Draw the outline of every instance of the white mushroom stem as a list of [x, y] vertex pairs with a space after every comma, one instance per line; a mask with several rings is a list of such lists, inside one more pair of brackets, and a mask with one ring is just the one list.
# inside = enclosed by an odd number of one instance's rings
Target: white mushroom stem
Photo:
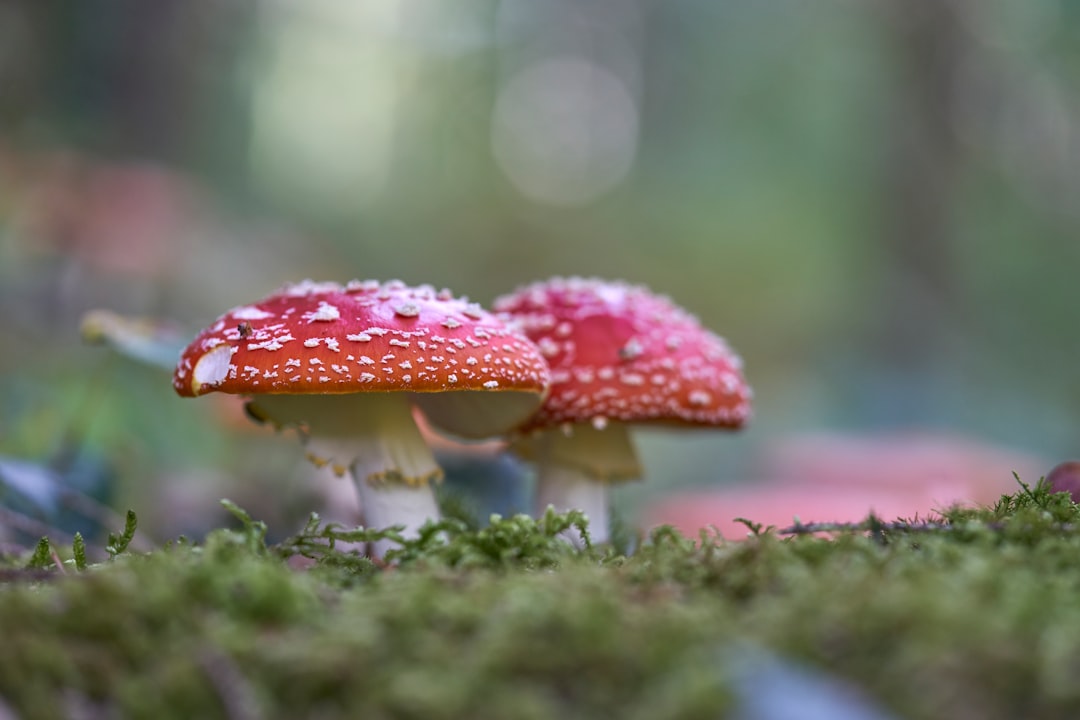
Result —
[[[536, 516], [541, 517], [549, 507], [561, 513], [571, 510], [581, 510], [589, 520], [588, 529], [592, 543], [601, 543], [609, 541], [609, 508], [607, 484], [584, 475], [579, 469], [552, 463], [541, 463], [538, 467], [537, 486], [535, 500]], [[563, 536], [578, 548], [583, 547], [584, 541], [578, 530], [574, 528], [566, 531]]]
[[[426, 483], [419, 486], [397, 483], [374, 484], [357, 480], [356, 484], [358, 489], [365, 527], [384, 528], [396, 525], [405, 525], [402, 534], [406, 537], [417, 537], [421, 526], [428, 521], [438, 519], [439, 512], [430, 484]], [[370, 551], [372, 556], [382, 558], [387, 551], [397, 546], [392, 540], [380, 540], [373, 543]]]
[[[564, 430], [547, 431], [541, 438], [537, 452], [537, 485], [534, 508], [539, 517], [549, 506], [560, 512], [576, 509], [584, 512], [589, 520], [589, 534], [593, 543], [607, 542], [609, 538], [609, 484], [641, 477], [641, 469], [626, 424], [611, 423], [599, 429], [590, 424], [575, 424]], [[584, 540], [575, 529], [567, 532], [567, 539], [580, 548]]]
[[[340, 476], [349, 471], [358, 489], [365, 526], [379, 529], [403, 524], [405, 537], [415, 537], [425, 521], [438, 519], [438, 510], [431, 483], [442, 479], [442, 473], [414, 421], [410, 405], [402, 393], [371, 393], [364, 395], [303, 396], [299, 395], [267, 395], [252, 401], [254, 412], [279, 425], [300, 425], [304, 427], [305, 448], [309, 458], [318, 465], [330, 464]], [[371, 552], [379, 558], [395, 544], [389, 541], [379, 541]]]

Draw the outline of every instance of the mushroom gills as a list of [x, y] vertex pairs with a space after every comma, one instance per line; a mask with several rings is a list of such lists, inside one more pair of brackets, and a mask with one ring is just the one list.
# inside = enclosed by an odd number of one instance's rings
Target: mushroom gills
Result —
[[612, 421], [600, 429], [590, 423], [576, 423], [548, 430], [525, 440], [524, 455], [535, 455], [539, 464], [544, 465], [552, 464], [575, 469], [591, 481], [607, 483], [640, 479], [643, 473], [627, 424]]
[[347, 467], [357, 482], [373, 485], [394, 484], [425, 486], [430, 482], [441, 480], [442, 472], [413, 420], [409, 403], [403, 395], [392, 393], [371, 393], [313, 396], [285, 394], [265, 395], [249, 401], [249, 411], [254, 416], [264, 418], [279, 428], [298, 427], [309, 457], [317, 465], [331, 464], [340, 475]]
[[447, 433], [466, 439], [482, 439], [504, 434], [510, 429], [519, 425], [531, 416], [542, 404], [543, 395], [536, 392], [517, 390], [487, 391], [472, 391], [464, 390], [438, 393], [414, 393], [412, 399], [433, 426]]

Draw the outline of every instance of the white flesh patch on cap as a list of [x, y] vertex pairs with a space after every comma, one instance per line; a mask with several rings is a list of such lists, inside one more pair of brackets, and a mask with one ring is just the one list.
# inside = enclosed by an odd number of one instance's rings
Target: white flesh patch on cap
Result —
[[192, 392], [198, 395], [202, 386], [215, 386], [225, 380], [231, 367], [231, 358], [236, 349], [229, 345], [222, 344], [217, 346], [199, 358], [193, 370], [192, 381]]

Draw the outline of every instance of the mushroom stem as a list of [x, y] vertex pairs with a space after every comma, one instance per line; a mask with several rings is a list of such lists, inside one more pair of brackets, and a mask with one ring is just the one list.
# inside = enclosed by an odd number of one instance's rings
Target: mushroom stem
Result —
[[[626, 424], [615, 422], [601, 428], [585, 423], [570, 425], [566, 431], [556, 430], [545, 432], [538, 447], [537, 482], [535, 508], [538, 516], [550, 506], [561, 513], [571, 509], [583, 510], [590, 520], [589, 530], [592, 542], [600, 543], [609, 541], [609, 519], [608, 486], [613, 482], [635, 479], [641, 476], [641, 469]], [[575, 530], [567, 534], [569, 540], [579, 547], [584, 543]]]
[[[356, 484], [359, 494], [365, 527], [384, 528], [396, 525], [404, 525], [403, 536], [407, 538], [417, 537], [421, 526], [430, 520], [438, 520], [439, 513], [434, 494], [429, 483], [418, 486], [400, 483], [383, 483], [378, 485], [357, 479]], [[392, 540], [380, 540], [371, 544], [370, 553], [373, 557], [381, 558], [396, 545]]]
[[[381, 397], [377, 395], [380, 412], [367, 418], [376, 426], [377, 432], [360, 435], [351, 447], [353, 460], [349, 469], [358, 490], [365, 527], [380, 528], [403, 524], [403, 535], [408, 538], [417, 537], [421, 525], [430, 520], [438, 520], [439, 513], [431, 482], [442, 480], [443, 474], [414, 421], [409, 403], [400, 395], [385, 394]], [[370, 554], [380, 558], [396, 545], [391, 540], [373, 542]]]
[[[607, 484], [590, 477], [577, 468], [551, 463], [541, 463], [538, 468], [537, 487], [535, 501], [536, 516], [540, 517], [549, 507], [560, 513], [574, 509], [583, 511], [589, 520], [589, 537], [594, 544], [609, 541], [609, 509]], [[575, 527], [564, 532], [564, 537], [579, 549], [584, 546], [583, 538]]]
[[[305, 425], [305, 449], [310, 460], [317, 465], [330, 464], [340, 476], [349, 471], [358, 490], [365, 527], [377, 528], [403, 524], [405, 537], [415, 537], [422, 523], [439, 518], [431, 482], [441, 480], [442, 473], [414, 421], [410, 404], [400, 393], [373, 393], [365, 396], [349, 395], [312, 397], [296, 395], [268, 395], [252, 401], [253, 411], [280, 425]], [[380, 557], [394, 545], [389, 541], [379, 541], [372, 553]]]

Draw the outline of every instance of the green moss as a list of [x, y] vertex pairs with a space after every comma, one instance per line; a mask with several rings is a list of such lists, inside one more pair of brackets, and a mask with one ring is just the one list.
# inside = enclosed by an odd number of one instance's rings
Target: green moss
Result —
[[[484, 529], [451, 518], [395, 551], [396, 566], [385, 568], [331, 546], [387, 535], [311, 522], [301, 535], [267, 548], [265, 526], [232, 505], [239, 527], [212, 532], [200, 545], [180, 541], [147, 554], [134, 554], [110, 541], [117, 554], [102, 564], [56, 563], [48, 544], [35, 570], [12, 569], [0, 591], [0, 699], [24, 718], [64, 717], [81, 712], [134, 717], [501, 718], [719, 718], [736, 709], [740, 690], [730, 671], [749, 646], [852, 683], [901, 717], [1072, 717], [1080, 707], [1080, 516], [1068, 497], [1023, 485], [991, 509], [946, 511], [932, 523], [868, 521], [859, 527], [837, 528], [831, 537], [761, 530], [743, 543], [681, 536], [667, 528], [654, 531], [631, 557], [607, 548], [573, 549], [557, 536], [582, 517], [496, 518]], [[309, 570], [293, 569], [303, 557]]]

